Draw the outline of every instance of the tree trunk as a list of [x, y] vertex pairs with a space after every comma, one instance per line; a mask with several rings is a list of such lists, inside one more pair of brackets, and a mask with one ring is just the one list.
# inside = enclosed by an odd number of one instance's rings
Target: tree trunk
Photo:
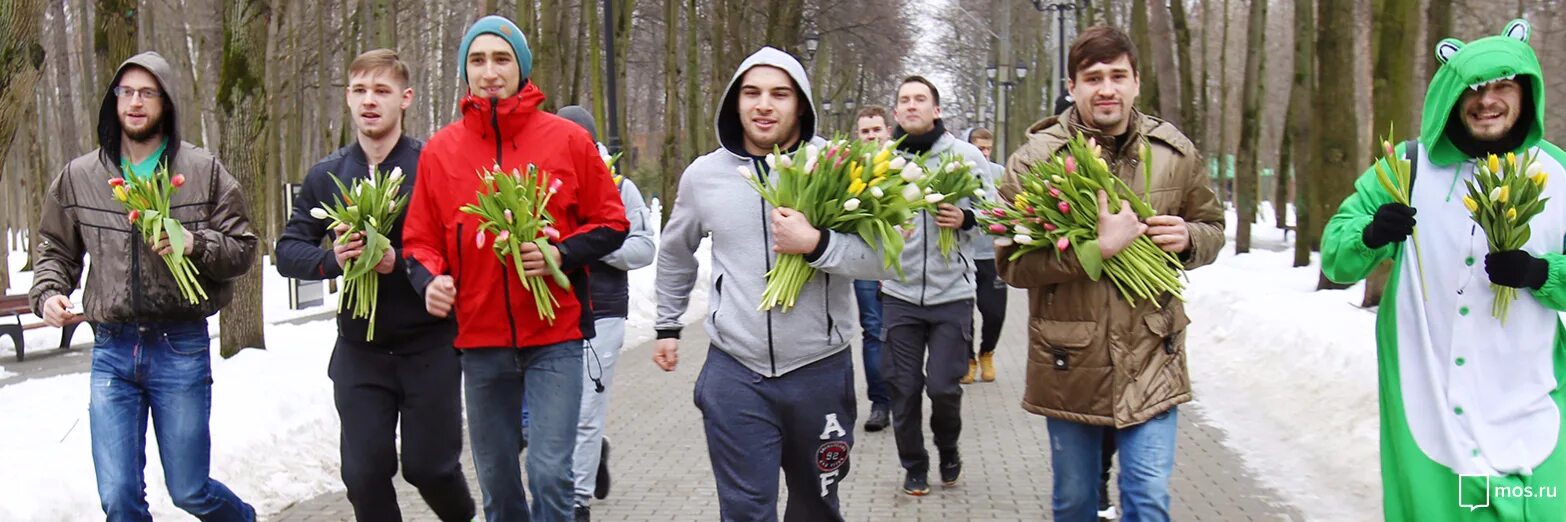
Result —
[[777, 45], [797, 56], [805, 56], [801, 34], [803, 19], [803, 0], [767, 0], [765, 41], [772, 45]]
[[1235, 196], [1237, 215], [1235, 250], [1237, 254], [1247, 253], [1250, 249], [1251, 229], [1256, 217], [1257, 198], [1259, 194], [1258, 185], [1261, 165], [1258, 152], [1261, 130], [1263, 85], [1265, 77], [1265, 65], [1264, 60], [1267, 0], [1252, 0], [1248, 17], [1245, 74], [1242, 97], [1241, 136], [1239, 147], [1239, 162], [1235, 182]]
[[599, 142], [606, 142], [607, 128], [604, 74], [603, 44], [604, 28], [598, 0], [584, 0], [586, 24], [588, 33], [586, 46], [588, 50], [590, 95], [590, 110], [599, 129]]
[[111, 81], [120, 64], [135, 54], [137, 47], [137, 18], [140, 3], [136, 0], [95, 0], [94, 51], [100, 72], [99, 77], [103, 82]]
[[1427, 57], [1425, 60], [1426, 72], [1423, 76], [1427, 78], [1433, 75], [1435, 71], [1439, 66], [1434, 50], [1441, 39], [1452, 36], [1454, 19], [1453, 14], [1453, 0], [1428, 0], [1428, 6], [1426, 12], [1426, 40], [1424, 50]]
[[686, 101], [685, 116], [687, 134], [685, 138], [685, 153], [680, 159], [681, 164], [698, 156], [702, 152], [703, 135], [712, 135], [711, 128], [706, 124], [702, 108], [707, 97], [700, 95], [699, 32], [703, 24], [697, 17], [697, 0], [686, 0], [685, 5], [685, 22], [687, 29], [685, 36], [686, 63], [683, 75], [685, 79], [685, 91], [683, 95]]
[[[1374, 70], [1373, 98], [1374, 116], [1373, 125], [1378, 136], [1389, 123], [1399, 135], [1384, 135], [1385, 139], [1396, 142], [1403, 136], [1417, 136], [1413, 88], [1414, 62], [1417, 40], [1415, 31], [1394, 29], [1411, 27], [1418, 22], [1413, 19], [1419, 5], [1419, 0], [1378, 0], [1379, 10], [1373, 19], [1376, 28], [1373, 32], [1379, 39], [1376, 51], [1376, 64]], [[1368, 308], [1379, 304], [1392, 270], [1391, 263], [1381, 263], [1368, 277], [1361, 306]], [[1373, 140], [1370, 148], [1372, 157], [1380, 157], [1380, 140]]]
[[1191, 52], [1191, 33], [1185, 7], [1185, 0], [1170, 0], [1169, 6], [1175, 38], [1179, 65], [1180, 89], [1183, 104], [1181, 108], [1182, 122], [1181, 129], [1194, 140], [1198, 140], [1198, 148], [1203, 137], [1202, 126], [1203, 122], [1198, 103], [1198, 89]]
[[1141, 94], [1136, 105], [1144, 113], [1161, 117], [1161, 95], [1159, 85], [1162, 71], [1158, 69], [1156, 61], [1147, 59], [1152, 57], [1154, 44], [1151, 39], [1148, 20], [1148, 8], [1146, 0], [1133, 0], [1131, 6], [1131, 37], [1138, 50], [1139, 62], [1139, 75], [1142, 85]]
[[1228, 66], [1230, 31], [1230, 0], [1223, 0], [1220, 12], [1222, 29], [1219, 52], [1220, 56], [1216, 75], [1218, 82], [1218, 100], [1217, 104], [1218, 132], [1214, 150], [1217, 152], [1218, 166], [1217, 178], [1218, 186], [1218, 197], [1222, 203], [1231, 202], [1232, 194], [1229, 190], [1231, 180], [1229, 179], [1228, 158], [1231, 152], [1228, 137], [1228, 111], [1220, 109], [1229, 106], [1230, 96]]
[[[1309, 171], [1310, 222], [1308, 227], [1301, 226], [1299, 233], [1303, 236], [1308, 233], [1311, 245], [1318, 250], [1325, 224], [1342, 200], [1353, 191], [1353, 180], [1363, 167], [1358, 160], [1358, 154], [1363, 148], [1354, 132], [1312, 132], [1315, 144], [1312, 167]], [[1356, 76], [1354, 66], [1354, 55], [1356, 46], [1355, 29], [1358, 21], [1355, 16], [1355, 0], [1321, 0], [1319, 4], [1320, 31], [1316, 45], [1318, 83], [1314, 91], [1314, 107], [1340, 107], [1344, 101], [1354, 99]], [[1355, 111], [1314, 110], [1312, 129], [1358, 129], [1359, 118]], [[1332, 282], [1323, 275], [1319, 278], [1318, 289], [1341, 288], [1347, 287]]]
[[1310, 265], [1310, 255], [1317, 243], [1308, 232], [1311, 228], [1309, 192], [1310, 179], [1315, 177], [1312, 168], [1311, 154], [1314, 150], [1314, 136], [1310, 133], [1311, 119], [1311, 104], [1313, 99], [1315, 58], [1315, 0], [1293, 0], [1294, 10], [1294, 62], [1285, 138], [1286, 150], [1289, 154], [1289, 165], [1293, 171], [1295, 183], [1295, 268]]
[[0, 40], [0, 162], [7, 157], [17, 128], [24, 121], [23, 112], [29, 107], [34, 96], [34, 85], [40, 78], [46, 56], [45, 48], [41, 44], [41, 35], [43, 4], [42, 0], [16, 0], [12, 7], [0, 10], [0, 31], [8, 36]]
[[[374, 21], [373, 28], [374, 34], [372, 40], [375, 48], [396, 49], [397, 45], [395, 27], [394, 23], [396, 14], [393, 0], [374, 0], [372, 15]], [[278, 5], [285, 6], [286, 2]]]
[[672, 212], [677, 191], [679, 176], [682, 169], [678, 169], [677, 158], [679, 154], [680, 126], [680, 98], [676, 90], [679, 85], [678, 81], [679, 33], [676, 28], [680, 15], [680, 2], [673, 0], [664, 0], [663, 20], [665, 49], [663, 53], [664, 107], [663, 147], [661, 153], [662, 210], [661, 223], [666, 224]]
[[[1182, 95], [1186, 87], [1183, 82], [1187, 78], [1176, 65], [1176, 47], [1170, 9], [1164, 0], [1155, 0], [1149, 4], [1149, 16], [1151, 48], [1151, 62], [1156, 65], [1155, 69], [1161, 78], [1158, 84], [1159, 90], [1159, 110], [1162, 118], [1183, 129], [1187, 121], [1182, 102]], [[1170, 0], [1176, 4], [1184, 0]]]
[[[223, 159], [228, 170], [240, 183], [252, 216], [264, 215], [264, 209], [259, 209], [266, 179], [264, 171], [265, 135], [269, 117], [265, 81], [267, 63], [265, 58], [272, 7], [267, 0], [237, 0], [223, 5], [224, 38], [217, 96], [223, 130], [219, 156]], [[244, 348], [265, 348], [264, 325], [262, 302], [262, 273], [255, 263], [249, 271], [235, 281], [233, 302], [221, 313], [221, 353], [226, 359]]]

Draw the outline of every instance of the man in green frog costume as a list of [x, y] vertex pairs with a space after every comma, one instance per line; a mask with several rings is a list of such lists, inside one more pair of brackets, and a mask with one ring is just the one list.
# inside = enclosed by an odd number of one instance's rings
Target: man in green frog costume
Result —
[[[1446, 38], [1435, 49], [1440, 65], [1427, 91], [1419, 140], [1396, 147], [1399, 156], [1410, 160], [1414, 175], [1409, 205], [1396, 204], [1370, 168], [1355, 182], [1355, 189], [1328, 223], [1321, 246], [1323, 270], [1328, 278], [1343, 284], [1361, 280], [1383, 261], [1392, 260], [1394, 267], [1377, 316], [1381, 460], [1386, 521], [1566, 521], [1566, 451], [1561, 451], [1566, 394], [1559, 385], [1566, 377], [1566, 335], [1557, 312], [1566, 309], [1566, 211], [1566, 152], [1543, 139], [1545, 89], [1538, 59], [1528, 43], [1531, 29], [1525, 21], [1513, 20], [1501, 34], [1468, 43]], [[1521, 250], [1489, 253], [1484, 231], [1474, 224], [1462, 199], [1479, 160], [1509, 152], [1532, 152], [1548, 177], [1542, 197], [1551, 199], [1531, 223], [1532, 237]], [[1492, 284], [1520, 289], [1504, 324], [1491, 315]], [[1418, 212], [1418, 243], [1409, 240]]]

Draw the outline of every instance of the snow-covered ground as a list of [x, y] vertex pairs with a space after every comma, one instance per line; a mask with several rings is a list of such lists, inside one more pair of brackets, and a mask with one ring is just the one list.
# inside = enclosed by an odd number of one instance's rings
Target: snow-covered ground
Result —
[[1315, 291], [1320, 265], [1292, 269], [1293, 248], [1279, 250], [1282, 234], [1269, 220], [1253, 227], [1253, 250], [1236, 257], [1232, 245], [1234, 214], [1229, 213], [1230, 242], [1216, 264], [1190, 272], [1187, 309], [1192, 321], [1187, 340], [1188, 362], [1197, 403], [1204, 414], [1228, 435], [1227, 444], [1241, 454], [1248, 471], [1282, 494], [1311, 520], [1377, 520], [1381, 519], [1376, 352], [1374, 340], [1374, 311], [1358, 308], [1364, 284], [1345, 290]]
[[[336, 305], [335, 295], [328, 295], [325, 305], [300, 311], [287, 310], [286, 280], [265, 264], [264, 309], [269, 323], [324, 313], [329, 316], [299, 325], [268, 324], [266, 331], [268, 350], [244, 350], [228, 361], [213, 354], [212, 474], [265, 514], [275, 512], [290, 504], [341, 488], [338, 449], [338, 422], [326, 369], [337, 329], [329, 315]], [[101, 520], [91, 455], [88, 408], [89, 376], [84, 372], [47, 378], [29, 379], [0, 388], [0, 461], [9, 472], [0, 473], [0, 520]], [[634, 347], [653, 339], [655, 269], [651, 265], [630, 274], [630, 314], [626, 347]], [[156, 518], [185, 520], [191, 518], [172, 505], [163, 482], [156, 442], [149, 428], [146, 471], [147, 499]], [[686, 318], [697, 321], [705, 309], [707, 269], [704, 265]], [[25, 256], [11, 253], [12, 284], [8, 294], [27, 293], [32, 274], [16, 272]], [[59, 330], [47, 328], [28, 331], [28, 350], [46, 349], [58, 340]], [[0, 354], [11, 361], [10, 340], [0, 341]], [[90, 343], [90, 329], [80, 328], [76, 340]], [[214, 317], [208, 324], [216, 337], [218, 320]], [[705, 261], [708, 257], [705, 244], [697, 256]]]

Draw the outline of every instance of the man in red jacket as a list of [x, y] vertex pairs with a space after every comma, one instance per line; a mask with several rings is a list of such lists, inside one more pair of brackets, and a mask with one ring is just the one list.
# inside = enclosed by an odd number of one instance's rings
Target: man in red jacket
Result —
[[[579, 125], [538, 109], [546, 96], [528, 80], [532, 58], [522, 31], [506, 18], [490, 16], [476, 22], [463, 38], [459, 57], [469, 92], [460, 102], [462, 118], [438, 131], [424, 147], [402, 240], [410, 279], [424, 296], [428, 312], [441, 318], [455, 311], [459, 330], [454, 346], [460, 350], [472, 450], [488, 521], [529, 520], [564, 521], [573, 517], [572, 459], [580, 404], [583, 339], [593, 337], [593, 318], [588, 307], [587, 264], [619, 248], [629, 227], [619, 194], [592, 138]], [[547, 208], [562, 236], [543, 249], [524, 243], [521, 259], [525, 274], [546, 279], [557, 303], [553, 322], [540, 319], [533, 298], [510, 264], [501, 262], [479, 235], [480, 218], [460, 211], [481, 190], [481, 173], [497, 165], [506, 173], [533, 165], [562, 183]], [[531, 412], [526, 466], [533, 497], [532, 510], [528, 506], [516, 457], [523, 444], [521, 415], [524, 393]], [[556, 286], [548, 276], [545, 255], [557, 262], [572, 281], [569, 289]]]

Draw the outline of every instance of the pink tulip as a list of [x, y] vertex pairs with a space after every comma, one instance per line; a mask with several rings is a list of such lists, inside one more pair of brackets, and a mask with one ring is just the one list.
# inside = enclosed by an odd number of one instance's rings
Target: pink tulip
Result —
[[994, 208], [996, 209], [992, 209], [991, 214], [995, 217], [1000, 218], [1005, 217], [1006, 213], [1004, 209], [998, 208]]
[[1028, 206], [1026, 209], [1027, 214], [1035, 215], [1037, 214], [1036, 209], [1036, 208], [1032, 206]]
[[1064, 160], [1064, 169], [1065, 173], [1069, 175], [1074, 174], [1076, 167], [1076, 163], [1073, 156], [1067, 155]]
[[497, 243], [503, 243], [508, 241], [510, 237], [510, 232], [507, 230], [503, 230], [497, 235], [496, 240]]
[[549, 187], [549, 192], [552, 194], [556, 193], [563, 184], [563, 182], [559, 178], [555, 178], [550, 182]]
[[182, 187], [186, 180], [185, 176], [182, 174], [175, 174], [171, 179], [171, 185], [176, 188]]
[[1051, 223], [1044, 223], [1043, 226], [1044, 230], [1052, 232], [1055, 231], [1059, 228], [1057, 226]]
[[1051, 187], [1049, 190], [1050, 195], [1055, 198], [1060, 198], [1062, 193], [1058, 188]]
[[475, 243], [476, 247], [482, 249], [485, 245], [487, 237], [483, 230], [480, 230], [477, 234]]
[[1056, 241], [1056, 247], [1059, 251], [1063, 252], [1068, 249], [1070, 245], [1069, 238], [1065, 237], [1062, 237]]
[[543, 235], [552, 242], [557, 242], [561, 239], [561, 234], [559, 230], [551, 226], [547, 226], [542, 229]]
[[120, 177], [116, 177], [108, 180], [108, 182], [111, 186], [118, 187], [122, 186], [126, 183], [124, 179]]
[[1057, 209], [1063, 214], [1069, 214], [1070, 210], [1070, 206], [1068, 202], [1064, 201], [1060, 201], [1057, 206]]
[[1007, 232], [1007, 226], [997, 223], [989, 225], [990, 232], [997, 234], [1003, 234]]
[[503, 214], [507, 223], [514, 223], [514, 217], [513, 212], [509, 209], [503, 210]]
[[134, 224], [138, 220], [140, 213], [136, 210], [131, 210], [128, 215], [128, 222]]

